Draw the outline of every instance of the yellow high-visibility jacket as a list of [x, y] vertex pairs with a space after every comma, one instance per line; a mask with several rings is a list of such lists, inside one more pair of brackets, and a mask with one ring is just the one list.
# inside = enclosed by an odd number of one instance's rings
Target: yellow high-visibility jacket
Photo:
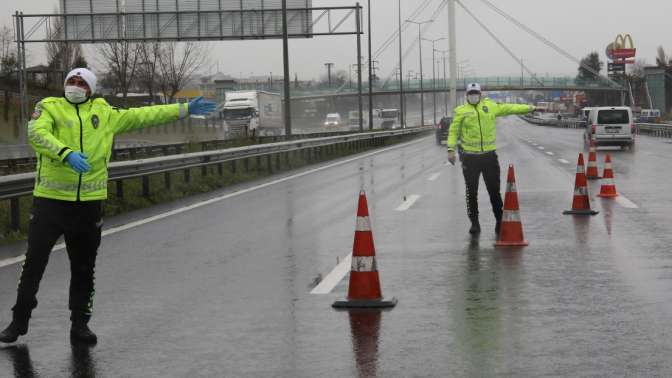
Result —
[[493, 151], [496, 150], [496, 117], [528, 113], [534, 110], [534, 107], [529, 105], [509, 104], [499, 104], [487, 98], [483, 98], [477, 105], [465, 104], [458, 107], [454, 110], [453, 120], [450, 126], [447, 142], [448, 150], [454, 152], [459, 140], [462, 148], [465, 152], [472, 152], [476, 153]]
[[[103, 200], [107, 198], [108, 166], [112, 153], [114, 135], [131, 130], [162, 124], [188, 116], [188, 104], [161, 105], [127, 109], [114, 108], [100, 97], [81, 104], [72, 104], [63, 97], [48, 97], [39, 102], [28, 124], [28, 140], [36, 152], [38, 161], [35, 185], [33, 195], [37, 197], [68, 201], [86, 201]], [[87, 155], [91, 170], [83, 174], [78, 174], [65, 162], [65, 158], [74, 151], [78, 151]]]

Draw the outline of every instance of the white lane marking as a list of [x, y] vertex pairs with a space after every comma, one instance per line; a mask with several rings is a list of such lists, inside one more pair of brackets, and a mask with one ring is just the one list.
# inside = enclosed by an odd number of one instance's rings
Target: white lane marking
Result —
[[406, 199], [402, 204], [398, 206], [395, 210], [401, 212], [409, 210], [421, 196], [419, 195], [411, 195], [406, 198]]
[[428, 181], [436, 181], [441, 174], [442, 173], [436, 173], [432, 175], [428, 178]]
[[619, 196], [615, 198], [615, 201], [620, 205], [626, 208], [632, 209], [636, 209], [639, 208], [636, 204], [620, 193], [619, 192]]
[[[103, 237], [150, 223], [182, 213], [228, 199], [252, 192], [291, 180], [309, 175], [349, 163], [385, 152], [406, 147], [426, 140], [428, 138], [422, 138], [418, 140], [375, 151], [352, 158], [327, 165], [308, 170], [303, 172], [271, 181], [207, 200], [146, 218], [123, 225], [105, 230], [101, 233]], [[0, 260], [0, 268], [20, 262], [15, 258]], [[64, 249], [66, 244], [61, 243], [54, 246], [53, 251]]]
[[539, 146], [538, 148], [539, 150], [543, 150], [546, 148], [542, 146]]
[[568, 161], [564, 159], [558, 159], [559, 162], [563, 164], [569, 164], [569, 161]]
[[545, 153], [550, 156], [552, 156], [556, 155], [552, 152], [549, 151]]
[[19, 263], [23, 262], [25, 259], [25, 255], [21, 255], [16, 257], [7, 259], [2, 261], [0, 261], [0, 267], [2, 267]]
[[350, 254], [345, 257], [342, 260], [314, 289], [309, 294], [328, 294], [336, 287], [349, 271], [352, 261], [352, 255]]

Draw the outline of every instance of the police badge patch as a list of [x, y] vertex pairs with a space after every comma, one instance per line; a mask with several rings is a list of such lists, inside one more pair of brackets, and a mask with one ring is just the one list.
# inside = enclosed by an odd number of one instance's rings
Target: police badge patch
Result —
[[41, 115], [41, 110], [39, 109], [35, 109], [31, 116], [32, 121], [33, 120], [37, 120]]
[[487, 106], [483, 106], [483, 112], [487, 114], [489, 111], [488, 107]]
[[94, 129], [97, 129], [99, 125], [99, 118], [96, 114], [92, 115], [91, 121]]

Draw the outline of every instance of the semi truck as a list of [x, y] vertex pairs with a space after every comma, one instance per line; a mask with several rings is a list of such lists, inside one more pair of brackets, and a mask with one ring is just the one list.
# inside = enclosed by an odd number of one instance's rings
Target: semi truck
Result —
[[220, 109], [220, 113], [226, 124], [230, 133], [234, 135], [254, 135], [259, 136], [276, 135], [280, 135], [284, 134], [282, 99], [280, 95], [268, 92], [260, 91], [230, 91], [225, 94], [225, 101], [223, 105]]

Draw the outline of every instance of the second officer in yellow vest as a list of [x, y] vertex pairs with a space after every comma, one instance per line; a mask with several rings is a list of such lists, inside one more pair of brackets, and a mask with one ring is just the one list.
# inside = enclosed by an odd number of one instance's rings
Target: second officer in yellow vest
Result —
[[456, 158], [455, 151], [459, 143], [461, 151], [462, 168], [466, 186], [467, 213], [471, 222], [470, 234], [478, 234], [481, 230], [479, 220], [478, 201], [477, 197], [480, 177], [482, 173], [487, 188], [496, 222], [495, 232], [499, 234], [503, 209], [503, 205], [500, 190], [500, 167], [496, 150], [496, 117], [528, 113], [534, 111], [535, 107], [530, 105], [506, 104], [499, 104], [487, 98], [483, 98], [480, 84], [472, 83], [466, 87], [467, 103], [455, 109], [452, 123], [450, 127], [447, 141], [449, 162], [454, 165]]

